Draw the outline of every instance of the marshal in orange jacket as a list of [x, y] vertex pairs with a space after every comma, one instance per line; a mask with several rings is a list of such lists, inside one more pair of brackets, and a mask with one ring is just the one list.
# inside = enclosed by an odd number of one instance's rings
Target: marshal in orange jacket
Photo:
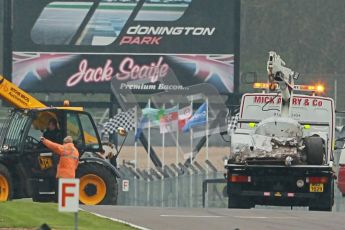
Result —
[[56, 179], [57, 178], [75, 178], [75, 173], [78, 166], [79, 157], [79, 153], [72, 142], [73, 141], [69, 142], [66, 143], [66, 137], [63, 145], [58, 144], [44, 138], [42, 138], [42, 143], [54, 153], [60, 156], [59, 163], [57, 169]]

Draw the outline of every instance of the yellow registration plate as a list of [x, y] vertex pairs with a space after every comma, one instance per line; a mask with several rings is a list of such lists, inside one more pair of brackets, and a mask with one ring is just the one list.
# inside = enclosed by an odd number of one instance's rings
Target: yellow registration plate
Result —
[[324, 190], [324, 185], [320, 183], [311, 183], [309, 187], [311, 193], [312, 192], [323, 192]]
[[39, 162], [41, 170], [44, 170], [52, 167], [53, 165], [51, 157], [44, 156], [40, 156], [39, 158]]

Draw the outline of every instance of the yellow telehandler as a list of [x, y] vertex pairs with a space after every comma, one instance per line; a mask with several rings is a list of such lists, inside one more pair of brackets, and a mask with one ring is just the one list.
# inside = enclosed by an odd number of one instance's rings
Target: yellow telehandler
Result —
[[54, 119], [62, 136], [69, 135], [73, 137], [74, 143], [78, 149], [80, 154], [79, 164], [76, 175], [80, 180], [80, 202], [87, 205], [108, 204], [116, 204], [117, 200], [118, 188], [117, 180], [120, 176], [117, 168], [106, 160], [97, 156], [104, 152], [102, 144], [94, 122], [90, 114], [84, 111], [82, 107], [70, 107], [66, 100], [63, 107], [51, 107], [47, 106], [0, 75], [0, 98], [5, 101], [11, 104], [14, 108], [0, 128], [0, 201], [29, 197], [38, 202], [49, 202], [55, 200], [55, 180], [56, 169], [58, 162], [58, 157], [42, 145], [39, 138], [47, 128], [49, 120]]

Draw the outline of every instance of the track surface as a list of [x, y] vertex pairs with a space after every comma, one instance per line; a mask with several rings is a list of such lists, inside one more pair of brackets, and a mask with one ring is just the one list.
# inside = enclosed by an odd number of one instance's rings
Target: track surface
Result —
[[201, 209], [197, 208], [193, 209], [189, 208], [182, 209], [174, 208], [133, 207], [115, 206], [83, 206], [82, 209], [108, 217], [122, 220], [148, 229], [157, 230], [210, 230], [253, 229], [257, 230], [266, 229], [277, 229], [282, 230], [301, 229], [305, 230], [310, 229], [316, 230], [335, 229], [344, 229], [344, 213], [326, 212], [314, 212], [290, 210], [272, 210], [254, 209], [250, 210], [222, 209]]

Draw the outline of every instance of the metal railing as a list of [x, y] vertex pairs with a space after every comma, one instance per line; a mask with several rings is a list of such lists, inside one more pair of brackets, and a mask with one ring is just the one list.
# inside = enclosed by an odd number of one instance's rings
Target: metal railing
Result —
[[[225, 184], [209, 184], [206, 195], [204, 190], [205, 188], [204, 181], [207, 180], [219, 178], [224, 178], [223, 172], [218, 172], [209, 167], [209, 172], [199, 164], [195, 162], [195, 164], [186, 166], [181, 164], [177, 165], [173, 164], [162, 168], [146, 170], [135, 169], [129, 166], [123, 166], [119, 168], [122, 175], [120, 182], [120, 186], [118, 200], [118, 205], [141, 206], [170, 207], [202, 207], [205, 205], [204, 198], [207, 202], [206, 206], [215, 207], [227, 207], [227, 199], [224, 195]], [[122, 183], [125, 182], [128, 186], [128, 190], [123, 190]]]

